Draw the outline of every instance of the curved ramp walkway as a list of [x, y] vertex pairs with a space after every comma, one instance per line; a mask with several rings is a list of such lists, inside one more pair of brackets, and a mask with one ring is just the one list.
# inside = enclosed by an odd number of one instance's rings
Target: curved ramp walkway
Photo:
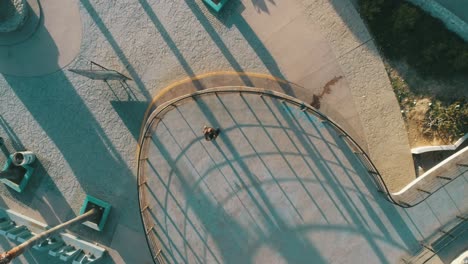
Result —
[[[144, 134], [139, 164], [140, 204], [148, 240], [156, 263], [311, 263], [360, 263], [364, 259], [369, 263], [394, 263], [420, 249], [419, 241], [432, 234], [468, 209], [466, 202], [451, 203], [448, 197], [454, 196], [453, 201], [463, 199], [463, 182], [467, 181], [468, 175], [457, 178], [457, 183], [444, 186], [444, 191], [430, 197], [424, 203], [410, 209], [402, 209], [391, 204], [379, 193], [373, 181], [352, 150], [336, 130], [326, 122], [322, 122], [287, 95], [248, 93], [251, 89], [230, 87], [231, 92], [213, 93], [211, 89], [183, 100], [170, 102], [155, 111], [149, 120], [149, 130]], [[221, 128], [221, 135], [213, 142], [206, 142], [201, 131], [204, 125]], [[440, 195], [445, 195], [442, 215], [429, 209], [437, 205]]]

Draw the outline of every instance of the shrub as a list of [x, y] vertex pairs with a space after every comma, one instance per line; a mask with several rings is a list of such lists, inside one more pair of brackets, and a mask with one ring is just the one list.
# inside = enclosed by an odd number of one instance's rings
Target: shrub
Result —
[[361, 2], [361, 7], [360, 5], [361, 12], [368, 20], [372, 20], [376, 17], [374, 16], [378, 14], [381, 12], [381, 8], [384, 1], [385, 0], [376, 0], [374, 1], [365, 1]]
[[429, 110], [426, 114], [426, 117], [424, 121], [424, 134], [433, 137], [435, 133], [437, 136], [450, 142], [459, 137], [463, 136], [466, 131], [468, 131], [468, 104], [463, 101], [458, 101], [448, 105], [444, 105], [440, 102], [437, 102], [431, 106]]

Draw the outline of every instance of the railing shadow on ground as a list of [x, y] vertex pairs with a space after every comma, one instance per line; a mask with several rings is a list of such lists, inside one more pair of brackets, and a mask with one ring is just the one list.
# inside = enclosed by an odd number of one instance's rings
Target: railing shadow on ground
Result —
[[[344, 173], [355, 188], [360, 189], [358, 185], [360, 183], [364, 185], [366, 189], [370, 191], [373, 195], [375, 197], [376, 203], [384, 213], [387, 218], [387, 221], [393, 226], [401, 240], [410, 251], [414, 250], [417, 239], [407, 226], [402, 217], [398, 215], [398, 214], [394, 207], [389, 203], [385, 203], [379, 194], [378, 189], [375, 188], [372, 177], [362, 178], [352, 177], [348, 170], [344, 170]], [[352, 150], [349, 145], [339, 133], [326, 123], [325, 126], [337, 143], [339, 147], [330, 150], [335, 157], [338, 148], [345, 156], [350, 163], [362, 164], [360, 160]], [[390, 235], [380, 216], [376, 215], [376, 210], [366, 197], [360, 195], [359, 200], [382, 233], [386, 236], [390, 236]], [[356, 169], [358, 175], [364, 175], [368, 174], [364, 167], [361, 167]], [[320, 135], [320, 131], [313, 122], [308, 122], [316, 128]], [[342, 160], [336, 157], [340, 164]], [[341, 167], [346, 168], [343, 163]]]
[[[408, 234], [401, 235], [401, 231], [400, 234], [401, 237], [402, 235], [402, 240], [406, 242], [407, 241], [413, 241], [416, 239], [412, 238], [408, 238]], [[343, 143], [350, 144], [347, 140], [346, 142], [346, 137], [342, 137], [344, 135], [338, 132], [340, 134], [335, 136], [337, 139], [342, 138], [343, 142]], [[397, 222], [393, 224], [397, 225], [394, 227], [398, 230], [402, 229], [400, 227], [405, 224], [403, 221], [398, 222], [397, 220]], [[356, 159], [356, 157], [354, 155], [357, 153], [351, 153], [351, 150], [346, 153], [347, 156], [352, 157], [349, 159]], [[171, 108], [174, 108], [175, 106], [176, 105], [171, 105]], [[371, 184], [368, 181], [366, 185]], [[367, 210], [369, 211], [369, 209], [368, 205], [366, 208], [368, 208]], [[382, 228], [382, 224], [378, 225]], [[413, 245], [407, 245], [411, 247]], [[371, 189], [369, 186], [367, 187], [370, 189]], [[361, 198], [361, 202], [363, 201]], [[362, 173], [365, 174], [367, 173]]]
[[[360, 218], [358, 202], [362, 204], [375, 224], [384, 235], [389, 235], [387, 229], [383, 224], [380, 218], [375, 214], [374, 209], [364, 197], [360, 194], [354, 199], [347, 194], [342, 188], [343, 179], [338, 178], [335, 174], [336, 169], [332, 169], [329, 165], [324, 164], [323, 171], [326, 171], [327, 177], [332, 183], [333, 189], [339, 200], [353, 220], [352, 222], [358, 225], [363, 232], [369, 244], [377, 255], [382, 263], [387, 262], [382, 251], [377, 247], [372, 237], [365, 226], [366, 224], [365, 220]], [[396, 214], [394, 208], [388, 207], [383, 207], [379, 205], [389, 219], [391, 224], [395, 225], [395, 229], [409, 250], [414, 246], [415, 239], [409, 229], [400, 230], [406, 226], [400, 217]], [[302, 123], [298, 121], [296, 115], [289, 110], [289, 115], [284, 115], [290, 127], [294, 127], [300, 136], [304, 128]], [[302, 145], [308, 147], [308, 153], [315, 153], [316, 157], [312, 160], [317, 160], [324, 159], [321, 153], [308, 138], [299, 136]], [[341, 169], [343, 173], [348, 179], [352, 186], [357, 189], [361, 189], [356, 185], [355, 180], [360, 179], [361, 181], [368, 190], [373, 190], [375, 187], [370, 185], [369, 178], [352, 178], [347, 169]], [[355, 155], [347, 155], [349, 146], [345, 144], [341, 144], [340, 149], [350, 161], [355, 161]], [[329, 145], [326, 145], [330, 152], [340, 164], [339, 168], [347, 168], [335, 153], [336, 150], [331, 149]], [[309, 117], [311, 126], [323, 137], [323, 133]], [[336, 134], [337, 130], [331, 130], [330, 133], [340, 145], [340, 138]], [[283, 107], [277, 103], [276, 108]], [[355, 215], [350, 212], [356, 211]], [[361, 172], [356, 175], [360, 176]], [[377, 193], [373, 191], [375, 195]]]
[[[420, 246], [420, 244], [416, 238], [411, 233], [407, 227], [407, 232], [401, 228], [407, 225], [401, 217], [397, 217], [391, 221], [391, 222], [398, 234], [411, 252], [415, 252]], [[356, 156], [357, 153], [353, 153], [352, 148], [350, 149], [346, 146], [357, 146], [349, 136], [341, 134], [341, 129], [334, 128], [334, 131], [339, 133], [334, 135], [337, 142], [341, 145], [340, 149], [345, 153], [349, 160], [356, 160], [363, 159], [362, 163], [366, 164], [365, 162], [371, 162], [365, 157], [363, 158], [363, 154]], [[446, 181], [442, 184], [430, 189], [434, 191], [430, 194], [425, 193], [416, 199], [409, 199], [414, 202], [410, 207], [415, 206], [430, 197], [434, 193], [441, 189], [446, 191], [445, 186], [452, 183], [458, 179], [458, 177], [468, 171], [467, 165], [459, 165], [455, 177], [452, 173], [452, 181], [448, 182]], [[408, 204], [402, 203], [401, 201], [395, 202], [392, 197], [392, 194], [387, 193], [387, 196], [391, 198], [391, 202], [401, 207], [408, 207]], [[369, 213], [373, 212], [368, 202], [364, 199], [361, 200]], [[389, 210], [395, 212], [387, 214], [390, 220], [390, 215], [394, 216], [399, 213], [393, 208]], [[369, 190], [374, 190], [368, 181], [364, 181], [364, 182]], [[377, 222], [382, 231], [385, 228], [380, 220], [376, 221]], [[309, 123], [316, 127], [318, 134], [320, 131], [312, 120]], [[367, 163], [368, 168], [372, 169], [374, 167], [371, 163]], [[373, 171], [369, 170], [367, 173], [363, 170], [360, 174], [364, 175]], [[388, 205], [382, 204], [380, 208], [391, 207]], [[457, 206], [453, 198], [449, 195], [451, 200], [455, 206]], [[330, 125], [325, 127], [331, 129]], [[380, 186], [378, 181], [376, 186]], [[295, 122], [299, 125], [300, 125], [300, 122]], [[334, 124], [328, 122], [325, 124]], [[450, 236], [450, 234], [445, 234], [446, 236]], [[381, 179], [376, 178], [377, 181]], [[385, 188], [384, 182], [382, 182]], [[375, 216], [374, 219], [378, 219]], [[350, 180], [352, 180], [350, 176]]]
[[[261, 121], [261, 119], [257, 116], [253, 110], [247, 102], [243, 96], [242, 99], [249, 110], [251, 115], [253, 115], [259, 124], [259, 128], [260, 127], [271, 142], [271, 143], [280, 154], [290, 170], [294, 175], [309, 198], [313, 203], [327, 223], [329, 223], [329, 221], [324, 213], [313, 196], [307, 188], [301, 178], [296, 172], [292, 165], [288, 161], [284, 154], [280, 149], [280, 148], [275, 142], [272, 137], [265, 128]], [[273, 172], [269, 171], [274, 180], [279, 187], [280, 185]], [[314, 171], [305, 158], [303, 160], [311, 172]], [[249, 143], [259, 158], [262, 159], [259, 153], [254, 148], [252, 143]], [[298, 155], [300, 155], [300, 151], [298, 146], [294, 145], [295, 150], [296, 150]], [[231, 115], [232, 120], [237, 127], [243, 127], [236, 122], [234, 118], [233, 119]], [[228, 111], [226, 107], [220, 98], [218, 98], [220, 103], [224, 106], [227, 112]], [[289, 134], [285, 133], [291, 143], [293, 141]], [[320, 184], [322, 183], [315, 175], [315, 177]], [[262, 160], [264, 166], [267, 167], [264, 161]], [[275, 120], [280, 123], [278, 119]], [[280, 127], [284, 130], [286, 128]], [[244, 135], [247, 140], [249, 139]], [[308, 134], [307, 137], [311, 137]], [[321, 187], [325, 190], [323, 186]], [[340, 207], [334, 205], [338, 208]]]
[[[346, 209], [347, 213], [351, 215], [351, 219], [352, 217], [354, 223], [359, 222], [358, 219], [357, 214], [353, 216], [350, 212], [357, 209], [356, 205], [353, 204], [351, 197], [350, 197], [346, 195], [346, 199], [340, 199], [340, 204], [347, 204], [343, 201], [348, 201], [351, 205], [352, 206]], [[301, 131], [296, 131], [295, 135], [299, 135], [302, 146], [307, 148], [310, 146], [314, 146], [314, 144], [309, 137], [304, 137], [302, 136], [305, 131], [304, 128], [300, 127]], [[293, 127], [293, 129], [299, 129], [299, 126], [301, 126], [301, 122], [299, 122], [296, 118], [293, 113], [288, 113], [293, 118], [295, 122], [291, 122], [292, 120], [290, 120], [289, 125], [289, 127]], [[315, 149], [313, 150], [309, 148], [307, 152], [311, 155], [310, 153], [314, 152], [315, 157], [312, 157], [312, 160], [324, 160], [324, 159], [318, 150], [313, 147]], [[376, 215], [372, 216], [372, 214], [369, 215], [371, 215], [373, 220], [383, 233], [385, 233], [386, 229]], [[334, 183], [332, 183], [328, 185], [333, 187], [335, 194], [339, 191], [344, 194], [348, 193], [346, 191], [342, 191], [342, 185], [339, 189], [335, 187], [335, 185], [338, 181], [338, 180]], [[325, 165], [325, 166], [330, 173], [327, 178], [331, 178], [333, 174], [333, 170], [327, 165]], [[336, 160], [341, 163], [339, 165], [341, 168], [345, 168], [347, 167], [343, 164], [342, 164], [339, 158], [335, 155], [334, 155]], [[318, 133], [320, 136], [321, 134], [320, 130], [316, 126], [315, 129]], [[385, 262], [382, 254], [380, 254], [381, 261]], [[366, 200], [367, 198], [364, 199], [360, 198], [361, 202]], [[280, 106], [276, 105], [279, 110], [283, 105]], [[354, 184], [354, 189], [358, 189], [359, 188], [355, 185]], [[349, 174], [347, 172], [346, 174], [350, 178], [351, 178]], [[361, 227], [363, 231], [364, 230], [365, 230], [362, 225]], [[325, 168], [321, 168], [322, 173], [323, 175], [323, 169]], [[312, 124], [313, 124], [313, 120], [310, 120]], [[372, 240], [369, 244], [373, 244]], [[348, 170], [344, 169], [345, 173]], [[358, 195], [362, 197], [362, 194]], [[325, 137], [323, 140], [326, 141]], [[329, 146], [328, 144], [325, 145]], [[285, 117], [285, 115], [282, 116]], [[378, 250], [377, 253], [379, 253]]]
[[[419, 246], [418, 243], [413, 243], [417, 241], [416, 240], [415, 237], [410, 234], [410, 232], [402, 232], [402, 231], [401, 227], [406, 225], [401, 217], [396, 221], [392, 221], [392, 223], [402, 239], [407, 245], [411, 252], [414, 252], [417, 247]], [[351, 153], [351, 150], [347, 151], [345, 150], [348, 150], [348, 148], [344, 147], [339, 148], [343, 150], [348, 153], [347, 154], [347, 155], [351, 161], [351, 159], [356, 159], [355, 153]], [[337, 143], [342, 141], [338, 139], [341, 138], [346, 141], [342, 142], [352, 146], [354, 144], [351, 144], [345, 140], [346, 138], [349, 140], [350, 138], [345, 137], [339, 137], [337, 135], [333, 136], [337, 139]], [[430, 196], [422, 196], [420, 199], [422, 202]], [[366, 205], [365, 205], [369, 210], [369, 206], [366, 200], [362, 200]], [[433, 191], [435, 192], [439, 189], [443, 188], [445, 186], [439, 186], [439, 188]], [[312, 120], [311, 120], [310, 124], [316, 126]], [[380, 224], [381, 229], [384, 228], [383, 225]], [[367, 187], [371, 190], [370, 186]], [[297, 122], [298, 125], [301, 122]], [[461, 175], [464, 172], [460, 172]], [[455, 201], [451, 200], [456, 204]], [[466, 169], [465, 172], [468, 168], [464, 168]], [[365, 172], [362, 174], [366, 174]], [[452, 178], [456, 179], [456, 177]], [[417, 204], [417, 203], [413, 205], [413, 206]], [[371, 210], [367, 211], [371, 212]], [[381, 223], [380, 221], [377, 222]], [[319, 131], [318, 128], [317, 131]], [[431, 188], [434, 189], [436, 188]]]
[[[158, 196], [149, 188], [148, 191], [152, 197], [157, 202], [159, 207], [163, 208], [167, 207], [167, 203], [169, 198], [174, 200], [178, 208], [183, 214], [186, 220], [184, 227], [184, 233], [180, 232], [178, 233], [182, 238], [187, 245], [188, 243], [185, 239], [185, 235], [187, 228], [187, 221], [190, 226], [196, 233], [204, 245], [208, 250], [211, 255], [214, 256], [213, 252], [208, 245], [206, 240], [201, 233], [196, 230], [195, 223], [189, 218], [187, 208], [184, 208], [182, 204], [178, 203], [176, 198], [172, 192], [169, 190], [164, 198], [164, 206], [159, 200]], [[169, 220], [172, 225], [175, 225], [175, 221], [173, 220], [172, 216], [165, 211], [165, 226], [158, 222], [158, 227], [167, 229], [167, 220]], [[169, 187], [164, 181], [157, 171], [157, 170], [151, 162], [152, 161], [148, 161], [148, 164], [157, 177], [160, 182], [164, 184], [168, 189]], [[166, 251], [176, 263], [177, 262], [173, 255], [171, 254], [171, 250]], [[188, 246], [193, 255], [197, 255], [196, 254], [189, 244]], [[150, 211], [152, 217], [157, 221], [156, 217], [153, 212]], [[175, 248], [177, 254], [182, 257], [182, 253]], [[166, 239], [171, 240], [170, 236], [165, 232]], [[216, 262], [220, 261], [215, 257]], [[175, 175], [172, 172], [171, 175]], [[171, 179], [168, 180], [171, 182]], [[187, 255], [187, 252], [184, 253]], [[166, 250], [168, 249], [166, 246]]]
[[[297, 259], [301, 254], [303, 258], [305, 253], [309, 258], [307, 259], [314, 259], [320, 261], [319, 253], [315, 250], [313, 246], [300, 239], [298, 241], [298, 234], [290, 234], [282, 233], [283, 235], [287, 235], [289, 238], [289, 246], [283, 245], [273, 245], [278, 252], [286, 259], [293, 263], [297, 262]], [[256, 204], [256, 208], [260, 210], [263, 217], [268, 226], [269, 231], [276, 230], [277, 226], [284, 228], [287, 227], [279, 215], [270, 203], [269, 200], [263, 190], [259, 189], [259, 187], [254, 185], [254, 191], [260, 195], [262, 203], [267, 205], [267, 209], [263, 209], [263, 206], [259, 204], [251, 190], [246, 190], [251, 198], [253, 203]], [[239, 165], [243, 173], [249, 177], [247, 166], [243, 163], [242, 158], [237, 152], [232, 153], [228, 153], [233, 156]], [[242, 255], [237, 255], [235, 259], [225, 255], [223, 259], [228, 263], [233, 262], [238, 263], [238, 258]], [[248, 185], [242, 179], [240, 175], [236, 174], [236, 169], [229, 165], [234, 173], [238, 176], [235, 178], [240, 181], [242, 186]], [[217, 245], [223, 248], [221, 254], [228, 254], [230, 246], [224, 245]], [[161, 142], [156, 141], [159, 150], [164, 151], [165, 147]], [[251, 263], [251, 256], [245, 259], [246, 263]], [[162, 155], [166, 158], [171, 157], [167, 153]], [[221, 150], [220, 154], [227, 158], [227, 156]], [[209, 219], [203, 218], [206, 220], [203, 224], [210, 222]], [[303, 253], [298, 255], [294, 253], [296, 251]], [[174, 161], [172, 159], [167, 161], [172, 164]], [[175, 172], [176, 175], [183, 175], [179, 172]], [[242, 229], [238, 230], [233, 233], [238, 233], [238, 231], [242, 231]], [[242, 245], [242, 239], [238, 245]], [[209, 114], [205, 110], [204, 114]], [[153, 141], [157, 140], [153, 136]], [[192, 190], [187, 190], [187, 192], [192, 192]], [[206, 203], [211, 203], [208, 199]], [[226, 243], [221, 240], [218, 242]], [[200, 212], [196, 212], [198, 216]], [[215, 230], [211, 230], [211, 232], [215, 232]], [[252, 182], [254, 179], [250, 179]], [[243, 256], [247, 256], [245, 253]]]
[[[225, 263], [251, 263], [248, 252], [244, 250], [239, 252], [232, 252], [243, 248], [241, 245], [247, 241], [247, 239], [239, 236], [246, 236], [245, 232], [242, 227], [233, 220], [230, 220], [229, 229], [214, 230], [213, 228], [217, 228], [213, 224], [218, 217], [225, 219], [229, 217], [227, 214], [222, 208], [218, 208], [209, 198], [200, 192], [196, 194], [195, 191], [191, 187], [190, 179], [184, 179], [184, 174], [177, 167], [173, 167], [175, 176], [176, 174], [182, 185], [183, 192], [191, 209], [201, 221], [204, 228], [212, 237], [215, 241], [216, 245], [220, 248], [221, 257]], [[165, 159], [168, 159], [168, 162], [173, 163], [171, 156], [165, 146], [155, 136], [153, 140]], [[232, 238], [228, 241], [222, 239], [224, 236]], [[231, 230], [235, 230], [235, 236], [229, 231]], [[166, 217], [171, 217], [167, 212], [166, 213]], [[154, 197], [157, 201], [158, 197]], [[168, 236], [169, 241], [172, 240]], [[199, 257], [194, 253], [197, 258]]]
[[[356, 205], [352, 205], [346, 206], [350, 197], [348, 197], [342, 193], [341, 189], [336, 187], [332, 187], [334, 192], [339, 198], [340, 202], [345, 204], [346, 209], [347, 213], [353, 214], [356, 209]], [[208, 120], [209, 120], [216, 124], [215, 118], [211, 115], [207, 109], [203, 110], [205, 107], [200, 100], [196, 100], [203, 113], [208, 116]], [[361, 223], [360, 230], [366, 232], [365, 222], [361, 222], [360, 218], [355, 214], [352, 216], [353, 222]], [[323, 167], [321, 170], [324, 174], [328, 175], [329, 178], [333, 178], [335, 177], [329, 174], [330, 168]], [[236, 156], [236, 152], [229, 154], [234, 156], [237, 163], [242, 163], [242, 157]], [[367, 236], [368, 241], [371, 245], [375, 243], [373, 240], [371, 232]], [[334, 186], [338, 186], [338, 179], [331, 179], [330, 185]], [[403, 240], [415, 240], [410, 237], [407, 237], [411, 235], [407, 235], [401, 238]], [[169, 106], [169, 110], [163, 111], [164, 112], [174, 109], [177, 104], [172, 104]], [[379, 257], [382, 262], [386, 262], [385, 258], [381, 253]], [[244, 168], [241, 167], [241, 170], [248, 174], [248, 170], [244, 164]], [[402, 223], [396, 223], [395, 228], [404, 228], [404, 226], [399, 225]], [[317, 153], [317, 151], [309, 149], [309, 153]], [[387, 215], [389, 214], [388, 208], [383, 208]], [[261, 192], [254, 184], [253, 189]], [[374, 250], [378, 253], [379, 251], [377, 247], [374, 247]], [[383, 226], [382, 223], [378, 224], [382, 230]], [[143, 195], [140, 189], [140, 197]], [[316, 156], [317, 159], [320, 159], [320, 156]], [[302, 142], [307, 145], [307, 141]], [[158, 143], [158, 147], [162, 147], [159, 145], [162, 143]], [[364, 199], [359, 199], [361, 203]], [[378, 221], [376, 219], [374, 215], [374, 221]], [[149, 220], [147, 217], [144, 222]], [[175, 161], [171, 159], [171, 162], [175, 162]], [[273, 220], [277, 220], [276, 216]], [[142, 149], [145, 148], [143, 144]], [[231, 145], [232, 149], [235, 147]], [[372, 209], [367, 208], [368, 211]], [[223, 138], [223, 142], [226, 140]], [[226, 155], [225, 158], [228, 160]], [[272, 208], [268, 207], [270, 210]], [[252, 181], [255, 179], [251, 179]], [[370, 179], [366, 179], [367, 181]], [[188, 99], [191, 100], [193, 99]]]

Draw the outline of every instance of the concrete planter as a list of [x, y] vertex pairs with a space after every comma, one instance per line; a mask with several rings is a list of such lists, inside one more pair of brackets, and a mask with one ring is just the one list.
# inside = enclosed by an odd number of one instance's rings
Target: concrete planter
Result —
[[7, 179], [0, 179], [0, 181], [17, 192], [21, 193], [26, 187], [34, 171], [34, 168], [29, 165], [27, 165], [15, 166], [13, 163], [13, 155], [10, 155], [7, 160], [3, 168], [3, 171], [7, 171], [9, 169], [13, 166], [18, 167], [22, 169], [24, 174], [23, 174], [21, 178], [16, 181]]
[[85, 213], [93, 208], [97, 208], [99, 210], [99, 214], [97, 215], [95, 219], [92, 219], [83, 223], [83, 225], [85, 225], [93, 229], [98, 231], [102, 231], [109, 215], [111, 207], [111, 205], [103, 201], [89, 195], [87, 195], [83, 204], [80, 211], [80, 215], [84, 214]]
[[205, 3], [217, 12], [219, 12], [222, 8], [227, 2], [229, 0], [203, 0]]

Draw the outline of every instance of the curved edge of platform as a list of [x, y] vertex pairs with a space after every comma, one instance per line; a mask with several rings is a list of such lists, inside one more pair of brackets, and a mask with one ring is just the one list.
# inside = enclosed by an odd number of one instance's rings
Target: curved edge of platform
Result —
[[283, 93], [265, 89], [242, 86], [225, 86], [207, 89], [176, 97], [158, 106], [151, 111], [152, 107], [156, 106], [153, 103], [147, 110], [152, 112], [145, 114], [144, 124], [138, 141], [137, 152], [137, 190], [138, 194], [141, 220], [145, 231], [147, 241], [153, 260], [157, 263], [164, 263], [161, 254], [161, 248], [158, 244], [157, 238], [151, 238], [147, 235], [154, 229], [154, 225], [150, 223], [149, 216], [144, 216], [150, 206], [145, 201], [144, 194], [142, 190], [146, 184], [142, 170], [141, 162], [148, 159], [142, 156], [145, 149], [145, 140], [151, 137], [146, 133], [162, 119], [157, 116], [171, 111], [170, 107], [176, 107], [182, 104], [187, 100], [193, 102], [194, 98], [201, 96], [212, 95], [216, 96], [223, 93], [244, 93], [257, 94], [260, 96], [271, 96], [295, 105], [299, 107], [301, 111], [306, 111], [310, 112], [321, 120], [321, 122], [328, 122], [337, 131], [339, 135], [354, 152], [356, 156], [371, 178], [379, 191], [384, 194], [386, 199], [390, 202], [401, 207], [407, 207], [394, 201], [380, 174], [367, 155], [352, 137], [347, 134], [340, 126], [316, 109], [300, 100]]

